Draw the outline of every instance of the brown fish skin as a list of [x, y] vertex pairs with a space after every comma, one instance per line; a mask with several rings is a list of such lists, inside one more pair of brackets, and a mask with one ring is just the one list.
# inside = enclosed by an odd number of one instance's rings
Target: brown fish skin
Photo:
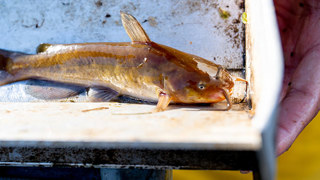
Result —
[[[53, 45], [44, 52], [34, 55], [23, 55], [13, 59], [7, 66], [7, 70], [12, 76], [11, 82], [32, 78], [48, 80], [74, 84], [88, 87], [101, 86], [108, 87], [117, 91], [121, 94], [125, 94], [143, 99], [157, 101], [161, 91], [169, 93], [174, 102], [185, 103], [209, 103], [222, 101], [224, 98], [222, 88], [229, 90], [233, 87], [233, 82], [232, 78], [226, 71], [222, 69], [222, 76], [218, 79], [209, 75], [210, 74], [198, 68], [198, 63], [203, 63], [211, 67], [213, 71], [217, 72], [220, 66], [196, 56], [182, 52], [172, 48], [152, 42], [153, 43], [91, 43], [77, 44]], [[205, 87], [198, 87], [201, 85]]]
[[[155, 92], [150, 93], [160, 86], [159, 72], [151, 70], [157, 61], [163, 61], [163, 57], [149, 53], [148, 47], [142, 44], [120, 43], [86, 43], [84, 44], [54, 45], [44, 52], [35, 55], [21, 56], [12, 60], [11, 66], [7, 67], [8, 72], [13, 75], [13, 81], [32, 78], [49, 80], [75, 84], [89, 87], [98, 86], [103, 86], [111, 88], [122, 94], [126, 94], [139, 97], [143, 96], [149, 99], [151, 97], [156, 100]], [[147, 93], [141, 92], [136, 93], [131, 91], [137, 91], [138, 87]], [[145, 58], [155, 60], [147, 63], [143, 62]]]
[[229, 95], [234, 85], [234, 78], [225, 70], [221, 66], [197, 56], [186, 53], [170, 47], [152, 42], [138, 21], [131, 15], [121, 12], [122, 23], [132, 42], [116, 43], [91, 43], [56, 45], [50, 45], [46, 44], [38, 48], [39, 53], [34, 55], [28, 55], [0, 50], [0, 85], [22, 80], [33, 78], [72, 84], [88, 87], [103, 87], [115, 90], [120, 94], [131, 96], [146, 100], [158, 101], [156, 111], [163, 111], [171, 101], [179, 103], [214, 103], [226, 99], [228, 103], [228, 109], [232, 108]]

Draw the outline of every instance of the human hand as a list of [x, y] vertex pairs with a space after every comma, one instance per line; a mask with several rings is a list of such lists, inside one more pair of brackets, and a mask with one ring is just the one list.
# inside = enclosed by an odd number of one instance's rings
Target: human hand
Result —
[[320, 1], [314, 0], [274, 0], [278, 23], [282, 42], [285, 63], [285, 71], [281, 96], [279, 117], [278, 121], [277, 144], [277, 156], [288, 150], [288, 149], [300, 133], [316, 115], [319, 111], [320, 105]]

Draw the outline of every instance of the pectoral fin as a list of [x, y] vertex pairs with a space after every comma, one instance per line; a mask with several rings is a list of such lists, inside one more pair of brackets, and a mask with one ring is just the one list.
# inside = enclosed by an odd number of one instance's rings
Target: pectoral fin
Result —
[[172, 98], [167, 94], [162, 92], [159, 95], [159, 97], [156, 109], [155, 108], [154, 112], [160, 112], [165, 110], [168, 106]]
[[118, 92], [117, 92], [112, 89], [105, 87], [92, 87], [94, 88], [90, 88], [88, 92], [88, 95], [90, 99], [90, 101], [97, 102], [106, 102], [111, 100], [119, 95]]
[[121, 13], [120, 11], [122, 23], [126, 31], [132, 42], [151, 42], [148, 36], [144, 30], [141, 25], [132, 15], [128, 14], [125, 13], [121, 11]]
[[157, 107], [150, 112], [143, 112], [127, 113], [111, 113], [114, 115], [135, 115], [150, 114], [163, 111], [167, 108], [172, 98], [167, 94], [163, 92], [162, 91], [159, 95], [158, 104], [157, 102]]

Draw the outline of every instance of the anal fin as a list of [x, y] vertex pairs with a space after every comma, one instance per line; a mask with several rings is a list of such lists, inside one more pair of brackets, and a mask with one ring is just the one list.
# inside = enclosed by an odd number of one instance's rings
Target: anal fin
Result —
[[45, 100], [50, 100], [67, 98], [75, 96], [82, 93], [83, 92], [85, 92], [85, 87], [73, 85], [51, 81], [41, 80], [31, 79], [33, 80], [28, 80], [28, 81], [25, 87], [25, 92], [33, 97]]

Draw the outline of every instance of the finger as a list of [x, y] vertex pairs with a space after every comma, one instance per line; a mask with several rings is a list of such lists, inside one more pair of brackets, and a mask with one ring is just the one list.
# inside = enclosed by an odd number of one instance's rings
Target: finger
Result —
[[319, 110], [319, 106], [320, 84], [320, 64], [318, 61], [320, 58], [320, 47], [318, 48], [314, 48], [310, 50], [308, 55], [305, 56], [297, 68], [292, 78], [292, 83], [286, 96], [283, 100], [280, 105], [280, 109], [278, 125], [277, 144], [277, 154], [280, 155], [288, 149], [299, 134], [307, 125], [313, 118]]

